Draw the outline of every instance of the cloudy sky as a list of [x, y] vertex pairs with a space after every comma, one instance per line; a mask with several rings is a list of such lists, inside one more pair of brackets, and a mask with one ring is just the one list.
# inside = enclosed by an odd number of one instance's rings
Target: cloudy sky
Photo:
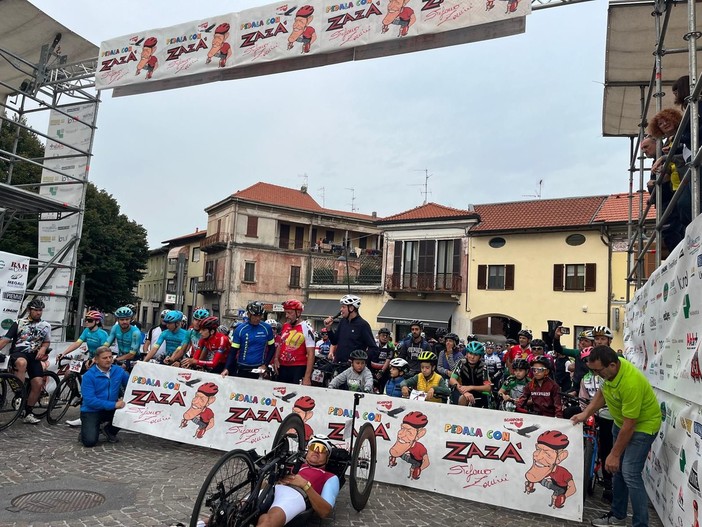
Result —
[[[147, 228], [152, 249], [162, 241], [206, 227], [205, 207], [259, 181], [300, 188], [306, 174], [310, 194], [325, 207], [351, 211], [352, 188], [357, 212], [387, 216], [422, 204], [425, 168], [430, 175], [428, 200], [463, 209], [470, 204], [534, 199], [542, 179], [541, 198], [546, 198], [627, 192], [628, 139], [602, 138], [601, 126], [607, 2], [597, 1], [536, 11], [527, 18], [527, 33], [502, 39], [328, 67], [128, 97], [112, 98], [110, 91], [103, 92], [91, 170], [91, 180], [114, 196], [129, 217]], [[32, 0], [33, 4], [93, 43], [141, 30], [162, 27], [269, 3], [263, 0], [211, 1], [157, 0], [148, 2], [127, 0], [109, 6], [93, 0]]]

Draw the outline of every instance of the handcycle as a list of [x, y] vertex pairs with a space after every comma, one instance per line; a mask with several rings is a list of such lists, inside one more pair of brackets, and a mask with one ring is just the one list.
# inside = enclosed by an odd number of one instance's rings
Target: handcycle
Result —
[[[10, 359], [7, 369], [0, 371], [0, 431], [12, 425], [23, 413], [30, 390], [30, 380], [27, 376], [24, 382], [15, 375], [14, 364]], [[40, 376], [43, 377], [40, 395], [33, 408], [33, 414], [40, 419], [48, 413], [48, 405], [51, 395], [59, 385], [59, 377], [52, 371], [44, 370]]]
[[[297, 473], [304, 460], [306, 449], [304, 424], [298, 413], [291, 413], [283, 419], [274, 438], [270, 452], [260, 457], [254, 450], [233, 450], [223, 455], [210, 471], [203, 484], [196, 500], [190, 522], [190, 527], [197, 527], [199, 521], [210, 527], [240, 527], [255, 524], [259, 516], [269, 509], [274, 497], [275, 484], [285, 475]], [[349, 478], [351, 503], [358, 512], [365, 508], [373, 487], [377, 454], [377, 448], [374, 429], [370, 423], [364, 423], [360, 428], [355, 442], [352, 433], [349, 448], [335, 446], [330, 453], [325, 470], [338, 475], [341, 488], [346, 481], [346, 471], [350, 468]], [[314, 511], [310, 507], [285, 525], [299, 527], [307, 526]], [[354, 392], [354, 417], [359, 401], [365, 395]], [[352, 420], [352, 431], [355, 423], [355, 416]]]
[[59, 360], [58, 367], [58, 375], [62, 377], [56, 390], [52, 394], [48, 404], [47, 422], [52, 425], [57, 424], [65, 415], [71, 406], [76, 406], [80, 404], [81, 398], [80, 386], [81, 382], [82, 374], [85, 370], [85, 366], [89, 359], [76, 359], [70, 356], [64, 356]]
[[[584, 488], [588, 496], [593, 496], [596, 485], [600, 479], [600, 474], [603, 467], [599, 458], [599, 430], [595, 416], [591, 415], [583, 424], [583, 439], [584, 443], [583, 448], [584, 470]], [[582, 403], [586, 406], [590, 401], [569, 394], [565, 392], [561, 392], [561, 396], [564, 402], [564, 406], [577, 406], [579, 411]]]

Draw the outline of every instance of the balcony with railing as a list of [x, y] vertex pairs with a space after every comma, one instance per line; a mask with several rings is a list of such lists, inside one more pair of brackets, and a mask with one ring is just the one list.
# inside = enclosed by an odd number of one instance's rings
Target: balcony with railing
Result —
[[209, 253], [220, 251], [226, 249], [227, 245], [230, 240], [229, 234], [225, 232], [218, 232], [203, 239], [200, 243], [200, 250], [204, 252]]
[[391, 293], [404, 292], [440, 293], [459, 294], [462, 292], [462, 275], [450, 273], [426, 274], [420, 274], [416, 273], [406, 274], [400, 274], [398, 273], [386, 276], [385, 290]]
[[378, 255], [369, 255], [363, 254], [357, 257], [353, 252], [346, 261], [347, 256], [317, 255], [312, 256], [311, 263], [312, 269], [310, 287], [316, 287], [345, 286], [349, 284], [363, 286], [382, 286], [382, 257]]
[[224, 292], [224, 279], [216, 279], [206, 278], [198, 282], [198, 293], [203, 294], [209, 294], [207, 293], [215, 294]]

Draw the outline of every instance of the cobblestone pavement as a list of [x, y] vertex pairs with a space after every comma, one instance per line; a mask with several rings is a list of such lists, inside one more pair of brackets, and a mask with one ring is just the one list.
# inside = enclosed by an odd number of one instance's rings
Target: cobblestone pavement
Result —
[[[52, 427], [44, 423], [34, 426], [18, 423], [0, 433], [0, 450], [3, 460], [0, 466], [0, 527], [95, 526], [169, 526], [179, 521], [188, 524], [190, 513], [201, 483], [221, 452], [194, 447], [139, 434], [120, 433], [121, 443], [101, 443], [93, 449], [84, 449], [77, 440], [78, 431], [62, 424]], [[470, 525], [474, 527], [545, 526], [574, 526], [583, 524], [515, 511], [392, 485], [376, 484], [373, 495], [364, 511], [358, 513], [351, 507], [348, 490], [343, 488], [332, 518], [317, 522], [319, 527], [344, 526], [396, 526], [409, 527]], [[93, 491], [106, 497], [104, 503], [84, 511], [59, 513], [30, 513], [13, 509], [11, 499], [29, 492], [57, 489]], [[585, 522], [608, 511], [607, 505], [595, 497], [586, 502]], [[652, 527], [662, 525], [651, 508]]]

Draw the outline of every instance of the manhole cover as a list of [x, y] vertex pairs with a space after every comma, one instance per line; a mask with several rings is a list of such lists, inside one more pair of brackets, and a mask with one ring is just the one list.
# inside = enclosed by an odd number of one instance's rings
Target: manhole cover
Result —
[[15, 497], [11, 502], [13, 510], [41, 513], [55, 513], [80, 511], [93, 508], [102, 504], [106, 498], [101, 494], [95, 492], [78, 490], [48, 490], [29, 493]]

